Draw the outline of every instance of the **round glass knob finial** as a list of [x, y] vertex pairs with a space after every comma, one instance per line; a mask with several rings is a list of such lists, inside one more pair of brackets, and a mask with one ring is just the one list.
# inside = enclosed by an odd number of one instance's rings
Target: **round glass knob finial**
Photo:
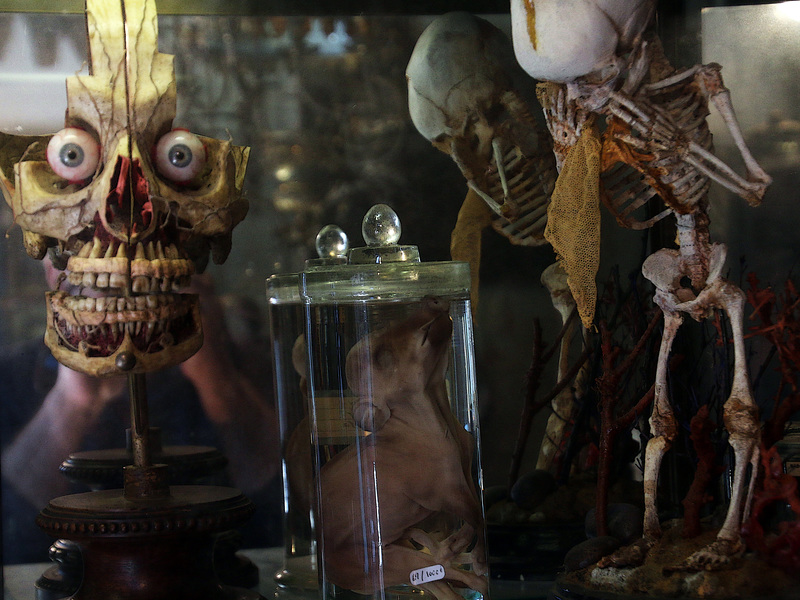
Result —
[[386, 246], [396, 244], [400, 238], [401, 234], [401, 226], [399, 218], [394, 210], [386, 204], [376, 204], [367, 211], [362, 223], [362, 233], [364, 240], [368, 246]]
[[316, 250], [320, 258], [334, 258], [346, 256], [349, 246], [349, 241], [345, 232], [339, 226], [330, 224], [323, 227], [319, 232], [316, 238]]

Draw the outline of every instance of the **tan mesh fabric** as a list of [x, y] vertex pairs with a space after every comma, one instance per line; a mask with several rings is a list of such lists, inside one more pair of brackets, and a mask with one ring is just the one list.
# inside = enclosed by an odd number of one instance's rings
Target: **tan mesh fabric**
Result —
[[593, 123], [586, 122], [577, 144], [569, 149], [554, 190], [549, 208], [545, 238], [549, 241], [568, 277], [568, 284], [576, 302], [581, 319], [585, 327], [590, 327], [593, 323], [597, 293], [595, 279], [599, 265], [600, 243], [600, 210], [599, 206], [601, 146], [597, 130]]
[[492, 218], [491, 210], [480, 196], [470, 188], [458, 215], [457, 222], [451, 236], [451, 256], [453, 260], [468, 262], [470, 266], [471, 282], [471, 301], [473, 313], [477, 307], [478, 299], [479, 274], [481, 255], [481, 239], [483, 230], [490, 225]]

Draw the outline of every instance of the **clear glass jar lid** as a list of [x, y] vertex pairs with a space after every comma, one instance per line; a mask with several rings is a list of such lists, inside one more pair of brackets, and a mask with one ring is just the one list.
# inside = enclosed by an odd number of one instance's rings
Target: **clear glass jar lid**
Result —
[[367, 246], [351, 249], [348, 254], [348, 264], [320, 266], [306, 269], [301, 275], [301, 293], [305, 301], [311, 303], [346, 303], [351, 302], [417, 300], [432, 295], [454, 299], [469, 298], [470, 283], [469, 264], [464, 262], [441, 261], [422, 263], [416, 246], [398, 244], [402, 229], [399, 218], [392, 208], [384, 204], [377, 204], [368, 210], [362, 222], [362, 233]]

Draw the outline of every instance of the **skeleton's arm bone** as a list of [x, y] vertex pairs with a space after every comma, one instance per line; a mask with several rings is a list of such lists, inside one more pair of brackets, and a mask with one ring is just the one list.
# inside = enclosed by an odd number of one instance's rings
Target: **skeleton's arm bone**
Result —
[[766, 181], [751, 181], [740, 176], [730, 167], [714, 155], [692, 141], [689, 146], [690, 153], [683, 159], [690, 164], [727, 189], [746, 199], [751, 205], [758, 205], [771, 179], [765, 172]]

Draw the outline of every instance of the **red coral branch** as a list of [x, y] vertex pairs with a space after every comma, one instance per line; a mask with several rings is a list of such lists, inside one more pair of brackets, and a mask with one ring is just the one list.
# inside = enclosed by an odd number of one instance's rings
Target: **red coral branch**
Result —
[[531, 364], [526, 374], [524, 387], [525, 395], [523, 407], [520, 419], [520, 427], [514, 449], [509, 474], [509, 490], [518, 479], [525, 450], [529, 437], [534, 416], [545, 407], [565, 388], [570, 384], [591, 354], [591, 350], [586, 348], [561, 381], [556, 382], [555, 386], [540, 400], [536, 398], [544, 368], [559, 346], [567, 330], [577, 313], [573, 311], [550, 348], [545, 348], [542, 340], [540, 323], [538, 319], [534, 319], [534, 339]]
[[[778, 357], [781, 380], [774, 397], [774, 407], [771, 415], [764, 425], [762, 439], [762, 460], [764, 477], [756, 491], [751, 516], [744, 525], [742, 532], [747, 544], [765, 557], [770, 563], [791, 573], [800, 572], [800, 499], [795, 478], [785, 473], [775, 444], [783, 438], [787, 421], [800, 409], [800, 312], [800, 296], [793, 282], [787, 281], [782, 295], [778, 296], [771, 288], [761, 288], [755, 274], [749, 274], [748, 281], [750, 288], [747, 293], [748, 301], [754, 308], [750, 318], [758, 323], [751, 327], [751, 336], [761, 336], [772, 344], [773, 351]], [[795, 519], [779, 523], [776, 531], [765, 533], [762, 523], [763, 513], [766, 508], [775, 503], [787, 504], [794, 513]]]
[[622, 352], [621, 348], [612, 344], [611, 334], [604, 323], [600, 323], [602, 362], [602, 373], [596, 382], [600, 400], [600, 437], [596, 505], [597, 535], [602, 536], [608, 535], [607, 509], [613, 446], [618, 435], [632, 424], [635, 418], [643, 412], [652, 401], [654, 396], [654, 385], [642, 396], [635, 406], [622, 415], [616, 415], [617, 404], [622, 395], [619, 388], [622, 378], [632, 367], [638, 356], [643, 352], [646, 342], [661, 319], [662, 311], [657, 311], [634, 348], [620, 364], [615, 367], [615, 362]]
[[711, 439], [712, 432], [717, 428], [710, 418], [710, 410], [708, 405], [703, 405], [690, 422], [690, 437], [698, 458], [698, 462], [693, 481], [682, 503], [684, 507], [684, 520], [682, 534], [684, 538], [694, 538], [702, 532], [700, 517], [702, 507], [713, 499], [707, 494], [708, 484], [724, 470], [720, 465], [716, 465], [714, 448]]
[[[797, 480], [784, 472], [781, 459], [775, 447], [768, 449], [762, 447], [761, 459], [764, 475], [762, 486], [756, 491], [750, 519], [742, 526], [742, 534], [749, 547], [764, 556], [769, 563], [791, 574], [796, 574], [800, 569], [800, 499], [797, 494]], [[786, 503], [794, 513], [796, 519], [780, 523], [777, 534], [766, 535], [760, 519], [764, 509], [776, 502]]]
[[[800, 409], [800, 337], [800, 295], [791, 279], [785, 283], [784, 292], [780, 300], [772, 288], [761, 288], [757, 277], [751, 273], [748, 277], [749, 289], [747, 293], [748, 301], [753, 307], [750, 319], [759, 322], [750, 328], [750, 337], [757, 336], [763, 337], [774, 347], [779, 359], [779, 370], [781, 374], [781, 383], [776, 393], [772, 415], [765, 421], [763, 441], [769, 448], [783, 437], [786, 423], [794, 412]], [[791, 390], [787, 395], [783, 392], [787, 389]]]

